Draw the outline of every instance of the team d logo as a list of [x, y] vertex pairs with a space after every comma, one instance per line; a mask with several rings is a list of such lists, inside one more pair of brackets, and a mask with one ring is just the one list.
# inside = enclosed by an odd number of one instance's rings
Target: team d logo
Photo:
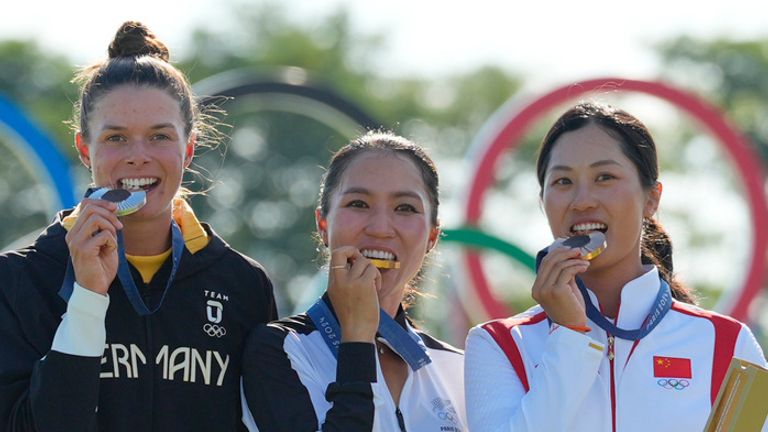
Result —
[[228, 296], [209, 291], [205, 291], [205, 295], [209, 298], [206, 302], [206, 314], [207, 322], [203, 326], [203, 330], [208, 336], [218, 338], [223, 337], [226, 333], [226, 328], [221, 323], [223, 319], [224, 307], [223, 301], [228, 301]]

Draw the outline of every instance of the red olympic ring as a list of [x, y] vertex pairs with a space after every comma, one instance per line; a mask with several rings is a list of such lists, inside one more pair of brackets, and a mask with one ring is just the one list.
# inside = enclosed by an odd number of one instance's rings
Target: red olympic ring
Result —
[[[659, 82], [655, 82], [614, 78], [601, 78], [563, 86], [542, 96], [521, 108], [495, 115], [494, 119], [504, 115], [508, 119], [498, 131], [492, 131], [491, 139], [477, 166], [471, 184], [465, 211], [466, 225], [477, 226], [481, 216], [485, 191], [493, 184], [497, 162], [505, 150], [515, 148], [528, 128], [533, 125], [534, 121], [560, 104], [592, 92], [616, 91], [645, 93], [667, 101], [694, 117], [723, 145], [741, 174], [749, 202], [754, 236], [752, 247], [752, 258], [747, 276], [739, 296], [727, 313], [740, 320], [747, 321], [749, 306], [760, 290], [765, 273], [766, 249], [768, 242], [768, 216], [760, 158], [751, 148], [748, 141], [736, 130], [729, 125], [723, 115], [715, 108], [697, 97]], [[481, 262], [478, 254], [467, 250], [464, 254], [465, 264], [482, 306], [491, 319], [511, 315], [505, 305], [494, 296], [485, 277]]]

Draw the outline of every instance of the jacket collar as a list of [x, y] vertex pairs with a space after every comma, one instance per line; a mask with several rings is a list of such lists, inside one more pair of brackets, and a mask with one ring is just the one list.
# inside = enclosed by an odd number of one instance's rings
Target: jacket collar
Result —
[[[658, 269], [654, 266], [645, 266], [646, 272], [640, 276], [626, 283], [622, 289], [621, 294], [621, 299], [618, 314], [614, 323], [618, 327], [628, 329], [632, 329], [641, 327], [649, 313], [660, 288], [660, 282]], [[592, 302], [600, 309], [599, 303], [594, 293], [590, 290], [588, 290]]]
[[[180, 280], [194, 275], [216, 263], [226, 253], [232, 250], [228, 244], [216, 234], [208, 224], [198, 222], [200, 230], [204, 231], [206, 244], [194, 253], [190, 253], [189, 242], [185, 237], [187, 246], [183, 252], [176, 279]], [[67, 232], [62, 223], [67, 217], [71, 215], [74, 209], [67, 209], [59, 212], [56, 216], [53, 223], [45, 229], [32, 245], [20, 250], [23, 254], [24, 250], [34, 250], [49, 257], [62, 266], [66, 266], [69, 256], [69, 252], [65, 241], [65, 237]]]

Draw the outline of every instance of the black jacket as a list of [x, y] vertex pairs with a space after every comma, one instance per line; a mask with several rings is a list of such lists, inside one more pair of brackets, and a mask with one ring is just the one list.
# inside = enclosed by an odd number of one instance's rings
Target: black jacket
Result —
[[[244, 430], [240, 418], [240, 393], [241, 355], [247, 334], [255, 325], [275, 319], [277, 315], [270, 280], [258, 263], [232, 249], [205, 224], [211, 242], [195, 254], [184, 250], [175, 279], [159, 311], [143, 318], [133, 310], [118, 280], [109, 289], [110, 302], [106, 317], [106, 347], [102, 358], [70, 355], [50, 350], [54, 335], [67, 306], [59, 295], [69, 252], [64, 240], [66, 232], [60, 222], [68, 212], [62, 212], [30, 247], [0, 254], [0, 431], [225, 431]], [[132, 268], [134, 279], [146, 303], [151, 307], [159, 301], [171, 267], [169, 258], [147, 286], [136, 271]]]

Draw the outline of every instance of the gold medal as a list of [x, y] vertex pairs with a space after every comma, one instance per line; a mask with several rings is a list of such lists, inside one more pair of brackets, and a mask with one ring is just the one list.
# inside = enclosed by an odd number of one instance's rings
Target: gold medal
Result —
[[380, 269], [395, 269], [400, 268], [400, 261], [387, 260], [381, 259], [369, 258], [370, 262], [376, 267]]

